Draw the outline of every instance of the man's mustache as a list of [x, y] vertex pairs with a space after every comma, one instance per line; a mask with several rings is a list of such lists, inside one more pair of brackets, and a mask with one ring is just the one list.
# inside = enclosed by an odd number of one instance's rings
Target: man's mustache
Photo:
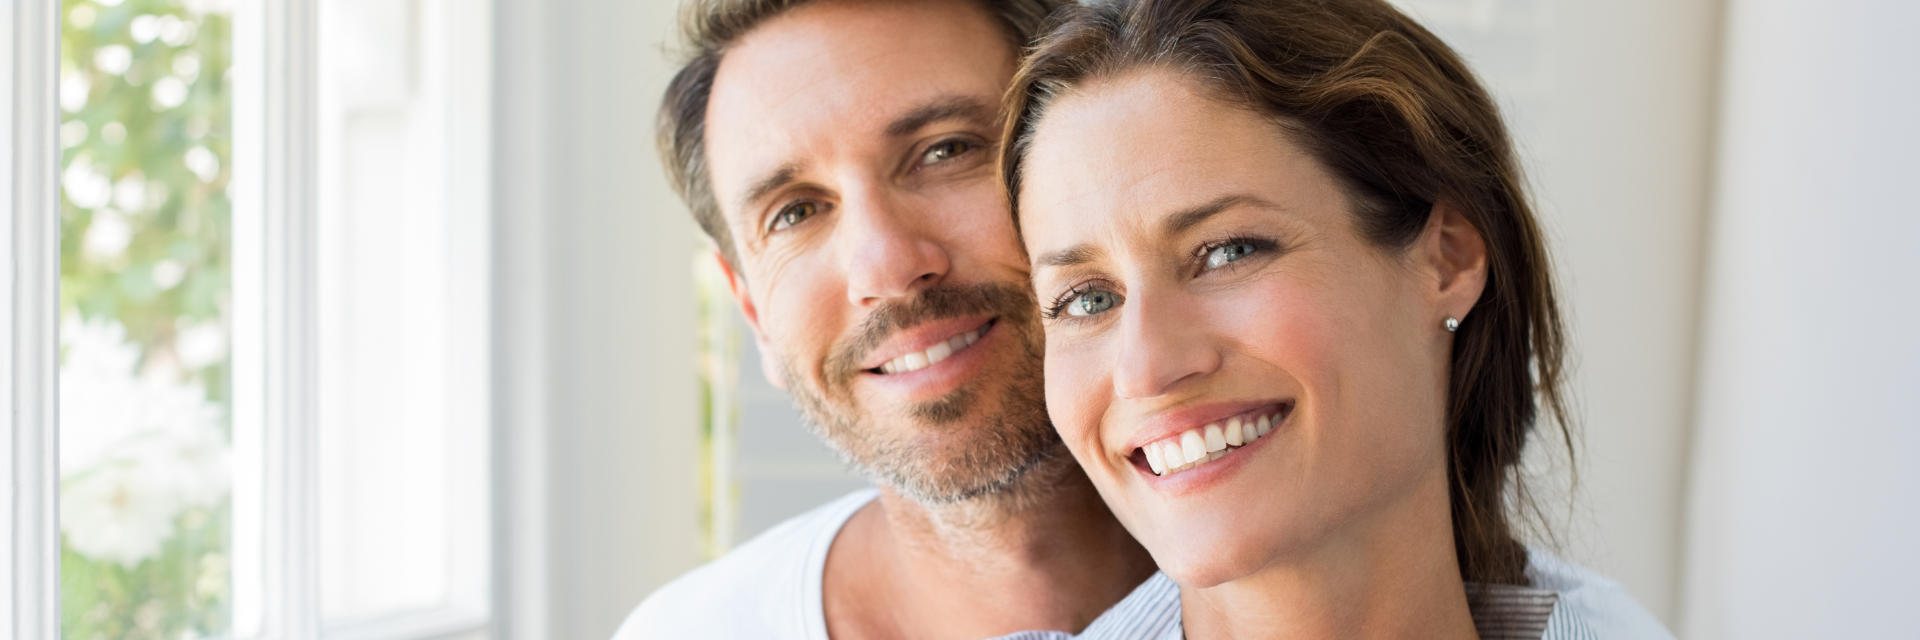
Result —
[[860, 363], [894, 333], [930, 322], [958, 317], [989, 315], [1024, 323], [1033, 312], [1036, 304], [1026, 288], [1003, 283], [982, 283], [970, 285], [928, 288], [911, 299], [883, 303], [834, 347], [824, 365], [826, 374], [835, 385], [842, 384], [862, 371]]

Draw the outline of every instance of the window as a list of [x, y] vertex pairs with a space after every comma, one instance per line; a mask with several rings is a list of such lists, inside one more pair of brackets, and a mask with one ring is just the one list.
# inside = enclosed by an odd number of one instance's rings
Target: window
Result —
[[226, 633], [233, 590], [229, 573], [232, 470], [229, 381], [230, 259], [231, 96], [226, 75], [232, 54], [230, 17], [217, 5], [162, 0], [81, 0], [65, 4], [59, 64], [61, 237], [60, 284], [60, 439], [61, 627], [66, 638], [213, 636]]
[[[13, 73], [7, 94], [12, 135], [44, 131], [50, 143], [42, 156], [8, 138], [9, 199], [16, 203], [7, 242], [58, 257], [59, 298], [28, 287], [8, 291], [9, 346], [45, 344], [49, 362], [58, 357], [60, 465], [5, 467], [19, 487], [59, 486], [60, 632], [66, 638], [403, 638], [483, 635], [489, 626], [492, 567], [489, 385], [489, 13], [443, 0], [371, 1], [74, 0], [23, 4], [61, 16], [59, 57], [45, 56], [44, 78], [58, 77], [58, 125], [13, 113], [14, 98], [55, 97], [52, 89], [15, 91], [34, 74]], [[60, 244], [33, 245], [32, 204], [33, 190], [11, 188], [36, 165], [53, 172], [57, 130]], [[52, 511], [32, 512], [32, 490], [9, 512], [15, 559], [38, 557], [32, 527], [54, 527]], [[30, 356], [9, 351], [8, 407], [33, 417], [33, 378], [49, 379]], [[51, 636], [52, 621], [34, 622], [33, 600], [13, 590], [6, 623], [17, 638]], [[42, 421], [16, 420], [8, 460], [44, 449], [30, 436], [55, 432], [49, 410]], [[36, 59], [12, 54], [42, 40], [8, 38], [8, 69], [30, 68]], [[9, 8], [0, 32], [34, 34]], [[35, 572], [22, 570], [12, 585], [30, 585]]]

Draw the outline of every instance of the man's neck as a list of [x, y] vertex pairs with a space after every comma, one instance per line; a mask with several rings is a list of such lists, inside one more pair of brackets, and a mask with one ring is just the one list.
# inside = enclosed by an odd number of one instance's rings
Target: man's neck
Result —
[[1073, 461], [1064, 457], [1055, 464], [1027, 473], [1019, 497], [993, 497], [930, 508], [888, 489], [849, 520], [830, 548], [823, 587], [828, 629], [835, 638], [894, 637], [990, 637], [1025, 630], [1079, 631], [1153, 573], [1152, 561], [1117, 522]]

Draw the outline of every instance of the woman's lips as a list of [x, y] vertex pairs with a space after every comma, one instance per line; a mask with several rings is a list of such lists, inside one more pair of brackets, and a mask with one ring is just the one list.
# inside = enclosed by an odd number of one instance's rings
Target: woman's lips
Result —
[[1293, 408], [1291, 400], [1267, 405], [1220, 420], [1214, 421], [1148, 442], [1135, 449], [1130, 458], [1137, 468], [1157, 476], [1169, 476], [1196, 469], [1225, 456], [1269, 433], [1278, 425], [1284, 422]]

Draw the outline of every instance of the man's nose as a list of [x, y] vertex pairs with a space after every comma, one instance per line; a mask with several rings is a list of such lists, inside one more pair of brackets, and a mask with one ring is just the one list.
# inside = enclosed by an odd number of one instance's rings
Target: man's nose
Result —
[[937, 284], [947, 275], [952, 263], [944, 247], [930, 232], [930, 223], [879, 189], [847, 194], [841, 203], [842, 253], [847, 275], [848, 301], [858, 306], [869, 307], [887, 299], [910, 296]]
[[1120, 339], [1113, 369], [1114, 392], [1123, 399], [1141, 399], [1157, 397], [1174, 390], [1186, 381], [1202, 378], [1221, 367], [1221, 354], [1207, 338], [1208, 331], [1201, 319], [1194, 316], [1188, 303], [1176, 298], [1150, 299], [1136, 295], [1121, 307]]

